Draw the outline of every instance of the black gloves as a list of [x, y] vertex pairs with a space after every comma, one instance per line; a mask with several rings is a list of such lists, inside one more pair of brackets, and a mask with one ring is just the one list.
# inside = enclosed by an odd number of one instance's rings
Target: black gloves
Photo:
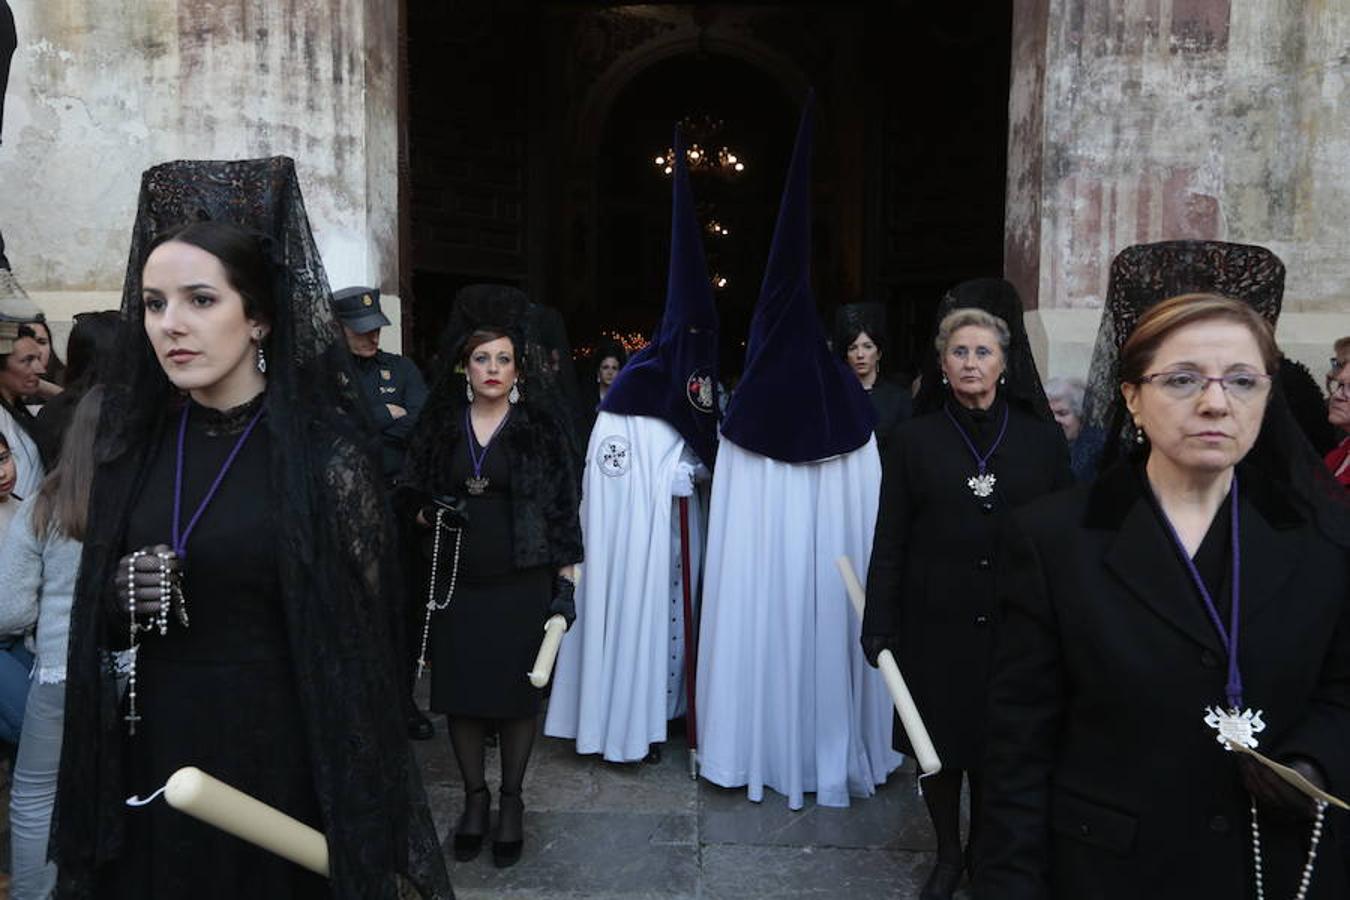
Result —
[[893, 647], [894, 640], [890, 635], [863, 634], [859, 639], [867, 662], [874, 668], [878, 666], [878, 658], [881, 651]]
[[[113, 577], [119, 611], [124, 616], [131, 618], [133, 601], [135, 616], [158, 620], [161, 631], [167, 624], [165, 602], [178, 601], [179, 619], [186, 625], [186, 610], [181, 591], [181, 560], [168, 546], [162, 544], [144, 548], [126, 555], [120, 559]], [[144, 630], [151, 625], [141, 625]]]
[[[1316, 817], [1315, 801], [1292, 786], [1254, 758], [1244, 754], [1235, 754], [1243, 784], [1256, 801], [1261, 811], [1289, 821], [1307, 822]], [[1284, 763], [1322, 790], [1326, 788], [1326, 780], [1314, 762], [1303, 758], [1293, 758]]]
[[563, 615], [569, 630], [576, 617], [575, 592], [574, 581], [560, 574], [555, 576], [553, 597], [549, 609], [549, 615]]

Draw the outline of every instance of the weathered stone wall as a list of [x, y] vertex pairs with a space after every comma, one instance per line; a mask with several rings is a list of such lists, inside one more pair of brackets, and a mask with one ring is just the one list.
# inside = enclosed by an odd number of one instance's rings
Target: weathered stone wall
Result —
[[1350, 331], [1350, 250], [1345, 237], [1345, 215], [1350, 199], [1350, 4], [1212, 0], [1017, 0], [1012, 106], [1006, 269], [1037, 308], [1047, 369], [1058, 375], [1084, 371], [1113, 255], [1130, 244], [1178, 238], [1217, 239], [1265, 245], [1283, 258], [1289, 272], [1280, 341], [1289, 353], [1323, 370], [1331, 338]]
[[371, 282], [397, 294], [397, 4], [365, 0], [129, 0], [113, 4], [45, 0], [13, 4], [20, 40], [9, 87], [4, 145], [0, 146], [0, 221], [14, 270], [35, 298], [59, 321], [78, 309], [116, 305], [123, 278], [141, 171], [155, 163], [176, 158], [240, 158], [287, 154], [296, 160], [311, 221], [333, 285]]

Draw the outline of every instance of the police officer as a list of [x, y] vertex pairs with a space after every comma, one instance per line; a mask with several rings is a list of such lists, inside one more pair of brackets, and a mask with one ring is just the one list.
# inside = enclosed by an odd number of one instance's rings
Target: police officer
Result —
[[[380, 330], [391, 324], [380, 308], [380, 292], [374, 288], [355, 286], [336, 291], [333, 296], [334, 311], [342, 325], [349, 348], [353, 355], [357, 375], [367, 399], [370, 412], [382, 439], [382, 467], [387, 485], [391, 486], [401, 471], [408, 441], [427, 396], [426, 386], [415, 364], [409, 358], [379, 350]], [[433, 725], [417, 708], [411, 694], [413, 648], [406, 648], [404, 655], [408, 667], [406, 713], [409, 736], [422, 741], [434, 735]], [[417, 628], [421, 606], [410, 596], [404, 632]]]
[[380, 330], [391, 323], [380, 308], [380, 293], [376, 288], [350, 287], [333, 293], [334, 311], [343, 327], [348, 346], [353, 355], [358, 378], [367, 397], [370, 413], [382, 437], [382, 466], [386, 481], [391, 484], [401, 470], [408, 440], [427, 396], [426, 386], [415, 364], [409, 358], [379, 350]]

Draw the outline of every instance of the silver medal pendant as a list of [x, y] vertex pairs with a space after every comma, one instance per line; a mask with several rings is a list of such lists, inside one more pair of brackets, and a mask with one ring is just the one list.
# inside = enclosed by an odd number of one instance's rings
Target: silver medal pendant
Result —
[[1262, 718], [1264, 711], [1251, 709], [1241, 710], [1236, 709], [1224, 710], [1218, 707], [1206, 707], [1205, 724], [1216, 731], [1216, 741], [1229, 750], [1231, 744], [1239, 744], [1253, 750], [1259, 745], [1255, 735], [1265, 730], [1266, 726]]
[[984, 472], [971, 477], [967, 480], [967, 484], [977, 498], [986, 498], [992, 495], [996, 481], [996, 476], [992, 473]]
[[466, 477], [465, 484], [467, 490], [470, 495], [478, 496], [484, 493], [490, 482], [487, 477], [476, 476], [467, 478]]

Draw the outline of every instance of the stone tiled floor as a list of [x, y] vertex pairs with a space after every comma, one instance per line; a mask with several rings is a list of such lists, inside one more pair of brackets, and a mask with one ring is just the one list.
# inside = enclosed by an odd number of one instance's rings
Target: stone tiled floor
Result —
[[[842, 810], [813, 807], [791, 812], [782, 797], [767, 791], [764, 803], [751, 803], [741, 790], [726, 790], [688, 777], [688, 756], [682, 738], [668, 744], [661, 764], [616, 765], [576, 755], [568, 742], [539, 737], [525, 786], [526, 844], [522, 862], [507, 870], [494, 869], [487, 846], [477, 860], [462, 865], [450, 861], [452, 881], [461, 900], [621, 900], [692, 898], [807, 898], [860, 900], [915, 898], [932, 862], [932, 837], [909, 770], [898, 773], [875, 796]], [[444, 721], [436, 718], [437, 738], [416, 745], [439, 833], [447, 846], [462, 803], [462, 790], [445, 734]], [[495, 755], [490, 750], [490, 786], [496, 786]]]

